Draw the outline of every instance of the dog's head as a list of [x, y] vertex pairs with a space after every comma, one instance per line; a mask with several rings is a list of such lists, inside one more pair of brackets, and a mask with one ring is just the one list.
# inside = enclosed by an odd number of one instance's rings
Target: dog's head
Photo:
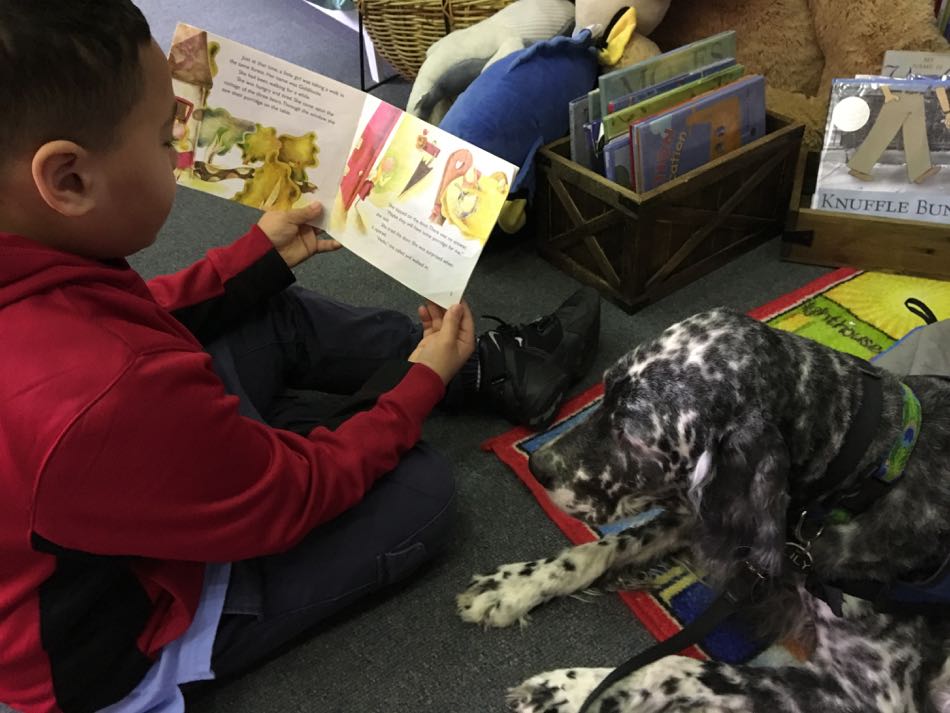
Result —
[[715, 310], [686, 319], [626, 355], [604, 373], [605, 398], [586, 419], [531, 455], [530, 468], [558, 507], [589, 522], [598, 524], [640, 512], [645, 502], [677, 497], [690, 504], [704, 533], [700, 539], [706, 557], [723, 562], [746, 558], [765, 571], [776, 573], [781, 565], [785, 536], [786, 485], [789, 460], [784, 440], [761, 398], [763, 353], [774, 348], [768, 326], [729, 310]]

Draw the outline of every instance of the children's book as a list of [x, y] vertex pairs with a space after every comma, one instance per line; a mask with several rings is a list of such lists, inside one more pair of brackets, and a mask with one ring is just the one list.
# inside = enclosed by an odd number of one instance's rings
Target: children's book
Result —
[[611, 113], [615, 113], [620, 110], [676, 88], [696, 81], [706, 76], [720, 72], [736, 63], [735, 58], [728, 58], [704, 66], [691, 72], [683, 73], [672, 78], [644, 88], [630, 94], [609, 101], [607, 109]]
[[444, 307], [458, 302], [500, 212], [517, 169], [513, 165], [357, 89], [195, 27], [178, 24], [168, 57], [177, 101], [177, 179], [179, 184], [261, 209], [291, 209], [319, 199], [325, 210], [317, 225], [360, 257], [421, 295]]
[[606, 143], [603, 150], [604, 172], [605, 177], [614, 182], [629, 188], [633, 188], [633, 177], [630, 147], [630, 134], [623, 134], [612, 139]]
[[646, 118], [630, 127], [636, 189], [640, 192], [647, 192], [687, 172], [703, 165], [765, 135], [765, 83], [762, 75], [750, 75], [721, 88], [701, 95], [659, 114]]
[[603, 157], [604, 139], [602, 123], [600, 119], [590, 121], [586, 122], [583, 126], [582, 136], [585, 143], [583, 151], [588, 161], [586, 167], [601, 174], [604, 174], [604, 161]]
[[599, 78], [598, 88], [602, 116], [609, 114], [609, 102], [645, 88], [690, 72], [718, 61], [736, 58], [736, 36], [734, 31], [728, 31], [686, 45], [603, 75]]
[[941, 1], [936, 13], [937, 26], [942, 35], [946, 37], [950, 28], [950, 2], [947, 0], [941, 0]]
[[599, 89], [593, 89], [588, 94], [588, 98], [589, 106], [588, 111], [590, 120], [594, 120], [601, 119], [603, 115]]
[[571, 101], [568, 106], [569, 122], [570, 156], [572, 161], [589, 168], [591, 164], [591, 153], [584, 126], [589, 122], [590, 117], [588, 96], [586, 94]]
[[605, 135], [610, 138], [626, 133], [631, 122], [672, 107], [706, 92], [713, 90], [730, 83], [741, 77], [744, 71], [743, 65], [734, 65], [710, 75], [667, 91], [610, 114], [603, 119]]
[[949, 79], [896, 79], [884, 77], [834, 79], [812, 209], [851, 212], [900, 219], [950, 223], [950, 83]]

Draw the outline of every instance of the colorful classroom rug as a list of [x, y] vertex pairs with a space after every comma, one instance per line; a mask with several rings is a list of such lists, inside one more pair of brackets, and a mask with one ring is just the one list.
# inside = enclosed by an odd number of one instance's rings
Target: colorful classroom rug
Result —
[[[915, 298], [925, 303], [940, 319], [950, 318], [950, 282], [844, 269], [839, 269], [748, 314], [775, 326], [870, 360], [923, 323], [906, 307], [905, 300]], [[540, 434], [520, 427], [487, 441], [482, 448], [493, 452], [510, 467], [534, 495], [545, 512], [574, 544], [582, 544], [627, 527], [632, 521], [592, 528], [562, 512], [550, 500], [528, 469], [528, 456], [548, 440], [582, 420], [601, 399], [603, 387], [599, 384], [565, 403], [554, 425]], [[714, 594], [682, 565], [672, 562], [657, 576], [655, 593], [621, 591], [620, 596], [651, 634], [661, 641], [674, 634], [711, 604]], [[793, 663], [801, 654], [791, 642], [766, 647], [755, 640], [742, 622], [729, 620], [687, 653], [698, 658], [711, 658], [732, 663], [747, 662], [769, 664]]]

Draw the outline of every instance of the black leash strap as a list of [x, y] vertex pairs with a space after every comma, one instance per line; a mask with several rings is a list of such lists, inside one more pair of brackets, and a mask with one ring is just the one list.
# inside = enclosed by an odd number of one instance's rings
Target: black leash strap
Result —
[[578, 713], [587, 713], [592, 705], [614, 684], [639, 669], [664, 657], [676, 654], [706, 637], [717, 625], [752, 601], [755, 587], [764, 580], [757, 575], [749, 571], [742, 577], [737, 578], [703, 613], [681, 630], [669, 638], [639, 653], [610, 672], [607, 676], [586, 698]]
[[905, 300], [905, 306], [910, 312], [919, 317], [928, 325], [932, 324], [939, 321], [934, 313], [925, 303], [918, 299], [912, 297]]
[[[813, 512], [815, 502], [829, 494], [834, 494], [845, 490], [849, 496], [867, 486], [873, 488], [878, 481], [859, 475], [857, 481], [853, 483], [845, 482], [851, 474], [856, 472], [881, 421], [883, 405], [883, 388], [880, 375], [866, 368], [862, 368], [860, 404], [854, 416], [838, 452], [818, 479], [808, 484], [803, 502], [793, 503], [795, 509]], [[876, 489], [873, 494], [875, 496], [880, 494]]]

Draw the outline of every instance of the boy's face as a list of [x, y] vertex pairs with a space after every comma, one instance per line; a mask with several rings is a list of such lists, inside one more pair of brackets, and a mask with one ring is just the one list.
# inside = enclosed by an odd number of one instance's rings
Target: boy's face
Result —
[[144, 85], [141, 99], [117, 128], [119, 140], [97, 158], [105, 190], [99, 191], [94, 220], [96, 229], [89, 237], [94, 241], [96, 231], [101, 237], [90, 253], [102, 258], [127, 256], [153, 243], [172, 206], [176, 188], [174, 172], [177, 156], [172, 144], [176, 105], [168, 64], [160, 47], [154, 42], [140, 50]]

